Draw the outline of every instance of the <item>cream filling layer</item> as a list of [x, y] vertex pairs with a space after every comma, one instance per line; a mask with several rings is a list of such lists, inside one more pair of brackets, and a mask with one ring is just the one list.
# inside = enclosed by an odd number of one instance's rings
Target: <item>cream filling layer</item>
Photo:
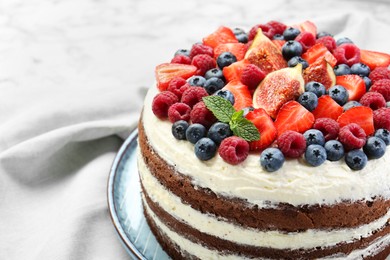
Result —
[[390, 167], [385, 167], [390, 164], [390, 147], [382, 158], [369, 161], [364, 169], [360, 171], [351, 171], [343, 160], [335, 162], [327, 161], [319, 167], [311, 167], [302, 160], [287, 160], [281, 169], [274, 173], [270, 173], [263, 170], [259, 163], [260, 154], [250, 154], [244, 162], [236, 166], [225, 163], [218, 154], [210, 160], [205, 162], [197, 159], [194, 153], [194, 147], [189, 141], [178, 141], [171, 134], [171, 123], [167, 120], [160, 120], [153, 113], [151, 109], [153, 97], [158, 93], [157, 87], [152, 87], [146, 96], [143, 117], [143, 123], [149, 143], [160, 157], [173, 166], [181, 173], [192, 178], [194, 185], [210, 189], [216, 193], [229, 197], [236, 197], [244, 199], [251, 203], [264, 207], [283, 202], [296, 206], [304, 204], [331, 204], [347, 200], [354, 201], [364, 199], [369, 200], [373, 197], [379, 195], [390, 199]]
[[166, 189], [150, 172], [140, 154], [138, 160], [138, 168], [144, 188], [149, 197], [169, 214], [179, 220], [204, 233], [240, 244], [262, 247], [269, 247], [277, 249], [299, 249], [301, 248], [308, 249], [320, 246], [323, 247], [333, 246], [342, 242], [350, 242], [356, 239], [364, 238], [370, 236], [372, 232], [381, 229], [386, 223], [390, 217], [390, 212], [377, 220], [368, 224], [353, 228], [342, 229], [329, 231], [325, 230], [317, 230], [311, 229], [304, 232], [298, 232], [284, 233], [276, 231], [260, 231], [250, 228], [245, 229], [225, 221], [222, 221], [209, 214], [204, 214], [181, 202], [181, 199]]

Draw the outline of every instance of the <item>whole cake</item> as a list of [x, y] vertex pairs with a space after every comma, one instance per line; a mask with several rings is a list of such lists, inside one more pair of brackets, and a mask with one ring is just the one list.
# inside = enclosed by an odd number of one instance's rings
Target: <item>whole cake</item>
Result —
[[256, 25], [247, 32], [238, 28], [232, 29], [222, 26], [188, 49], [177, 50], [170, 62], [156, 66], [156, 83], [147, 94], [139, 124], [139, 149], [138, 168], [141, 182], [143, 207], [148, 224], [165, 251], [174, 259], [362, 259], [386, 259], [390, 253], [390, 110], [390, 55], [361, 49], [347, 37], [336, 39], [328, 32], [318, 32], [315, 24], [309, 21], [289, 26], [277, 21]]

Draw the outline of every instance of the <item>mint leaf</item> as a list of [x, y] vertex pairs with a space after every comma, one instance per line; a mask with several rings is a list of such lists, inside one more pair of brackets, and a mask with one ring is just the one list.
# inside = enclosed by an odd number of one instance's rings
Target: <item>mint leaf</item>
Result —
[[238, 136], [242, 138], [247, 141], [255, 141], [260, 139], [260, 135], [258, 131], [258, 130], [253, 123], [245, 118], [241, 117], [240, 119], [233, 121], [233, 120], [229, 122], [230, 127], [234, 135]]
[[242, 110], [238, 111], [234, 112], [234, 113], [231, 118], [231, 121], [237, 121], [241, 119], [242, 117], [243, 119], [244, 112], [245, 111]]
[[219, 96], [207, 96], [202, 98], [206, 106], [214, 115], [218, 120], [224, 123], [229, 123], [235, 111], [234, 107], [232, 106], [230, 102]]

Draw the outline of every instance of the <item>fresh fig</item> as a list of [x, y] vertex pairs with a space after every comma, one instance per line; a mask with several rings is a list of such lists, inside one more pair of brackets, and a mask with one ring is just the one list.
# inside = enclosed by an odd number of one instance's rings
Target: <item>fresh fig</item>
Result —
[[327, 90], [328, 89], [336, 84], [336, 77], [333, 69], [331, 65], [324, 59], [319, 59], [313, 63], [309, 65], [309, 67], [305, 69], [303, 73], [303, 77], [306, 83], [313, 81], [315, 81], [323, 84]]

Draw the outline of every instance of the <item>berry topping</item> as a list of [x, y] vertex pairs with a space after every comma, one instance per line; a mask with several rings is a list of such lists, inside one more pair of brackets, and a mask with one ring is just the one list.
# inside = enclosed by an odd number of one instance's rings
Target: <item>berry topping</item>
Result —
[[312, 144], [308, 146], [305, 152], [305, 158], [308, 164], [309, 164], [316, 167], [322, 164], [326, 161], [327, 156], [325, 148], [323, 146], [316, 144]]
[[370, 91], [377, 92], [381, 94], [383, 94], [382, 95], [386, 101], [390, 101], [390, 79], [380, 79], [382, 80], [378, 80], [371, 86]]
[[205, 161], [209, 160], [214, 157], [217, 151], [217, 145], [210, 139], [206, 137], [203, 137], [195, 143], [194, 149], [196, 157], [199, 159], [203, 161]]
[[355, 123], [359, 125], [365, 132], [367, 136], [372, 135], [375, 131], [374, 127], [373, 112], [371, 108], [363, 106], [359, 106], [351, 108], [350, 109], [344, 112], [343, 113], [337, 120], [340, 126], [341, 127], [345, 126], [351, 123]]
[[353, 170], [360, 170], [364, 168], [367, 163], [367, 159], [368, 160], [366, 155], [363, 151], [359, 149], [355, 149], [348, 152], [345, 157], [345, 161], [348, 166]]
[[283, 45], [282, 50], [282, 54], [285, 60], [287, 60], [287, 61], [296, 56], [301, 56], [301, 55], [303, 51], [302, 44], [297, 41], [288, 41]]
[[366, 135], [362, 127], [361, 128], [358, 124], [352, 123], [340, 128], [338, 137], [340, 142], [344, 145], [345, 150], [359, 149], [363, 147], [366, 142]]
[[377, 67], [388, 67], [390, 64], [390, 55], [385, 53], [378, 52], [365, 50], [361, 50], [361, 62], [367, 65], [368, 65], [371, 70], [375, 69]]
[[248, 41], [248, 36], [247, 34], [243, 29], [239, 28], [235, 28], [234, 27], [233, 32], [235, 35], [237, 39], [240, 43], [247, 43]]
[[241, 77], [241, 81], [244, 85], [248, 86], [249, 89], [256, 89], [257, 87], [260, 83], [265, 77], [265, 73], [262, 71], [256, 66], [252, 64], [247, 64], [242, 71]]
[[376, 67], [374, 70], [373, 69], [369, 75], [369, 79], [370, 78], [373, 84], [375, 84], [376, 81], [383, 79], [390, 79], [390, 69], [387, 67]]
[[317, 95], [312, 92], [304, 92], [299, 96], [298, 101], [301, 105], [305, 107], [307, 110], [312, 111], [317, 107], [318, 103], [318, 99]]
[[303, 135], [305, 136], [307, 146], [314, 144], [317, 144], [323, 146], [325, 142], [325, 139], [323, 134], [320, 130], [314, 129], [310, 129], [306, 131], [305, 131]]
[[356, 63], [351, 66], [351, 73], [357, 75], [362, 76], [360, 77], [369, 76], [370, 73], [370, 69], [366, 64], [362, 63]]
[[300, 43], [302, 47], [303, 53], [307, 51], [310, 47], [314, 46], [316, 42], [315, 36], [312, 33], [308, 32], [302, 32], [295, 38], [295, 42], [296, 41]]
[[296, 28], [290, 27], [284, 30], [286, 31], [283, 32], [283, 36], [286, 41], [293, 40], [300, 34], [300, 30]]
[[292, 58], [288, 61], [287, 65], [290, 67], [294, 67], [299, 64], [302, 64], [302, 69], [306, 69], [309, 65], [309, 63], [301, 57], [300, 56], [296, 56]]
[[204, 76], [206, 80], [214, 77], [219, 78], [224, 81], [225, 77], [224, 79], [223, 71], [221, 69], [217, 68], [213, 68], [209, 70], [205, 73], [205, 75]]
[[191, 86], [196, 86], [203, 87], [206, 81], [206, 79], [204, 77], [200, 76], [193, 76], [187, 80], [188, 84]]
[[231, 81], [222, 89], [230, 91], [234, 96], [235, 101], [234, 103], [234, 107], [236, 111], [238, 111], [246, 107], [251, 107], [252, 105], [252, 96], [247, 86], [243, 84], [239, 81]]
[[190, 125], [189, 126], [186, 131], [186, 139], [193, 144], [195, 144], [197, 141], [206, 136], [207, 129], [202, 125], [198, 123], [194, 123]]
[[312, 112], [316, 119], [319, 118], [330, 118], [336, 120], [343, 112], [343, 107], [341, 106], [334, 100], [329, 96], [328, 95], [324, 95], [318, 98], [318, 104], [316, 109], [312, 111]]
[[190, 114], [190, 118], [192, 123], [197, 123], [201, 124], [207, 128], [217, 121], [216, 117], [213, 114], [205, 105], [203, 101], [201, 102], [200, 102], [195, 105], [194, 106]]
[[173, 93], [180, 99], [181, 99], [182, 95], [186, 89], [187, 90], [190, 86], [186, 80], [180, 77], [176, 77], [171, 80], [168, 86], [167, 90]]
[[230, 43], [234, 43], [238, 42], [233, 32], [230, 28], [222, 26], [221, 25], [216, 31], [202, 39], [204, 44], [213, 48], [217, 47], [219, 44]]
[[171, 130], [174, 137], [179, 140], [185, 140], [186, 138], [186, 131], [189, 126], [188, 122], [187, 122], [183, 120], [179, 120], [181, 121], [177, 121], [172, 124]]
[[173, 93], [168, 91], [163, 91], [156, 95], [153, 100], [152, 105], [152, 110], [153, 112], [157, 117], [162, 119], [167, 117], [168, 115], [168, 108], [179, 101], [177, 96]]
[[252, 122], [256, 127], [260, 134], [260, 139], [256, 141], [249, 142], [250, 150], [262, 150], [266, 148], [271, 145], [276, 138], [277, 134], [277, 131], [272, 120], [268, 114], [266, 113], [264, 109], [258, 108], [248, 112], [246, 118]]
[[225, 52], [229, 52], [231, 53], [235, 56], [238, 61], [243, 59], [247, 50], [247, 45], [242, 43], [228, 43], [224, 44], [221, 44], [217, 46], [214, 50], [214, 58], [217, 59], [221, 54]]
[[233, 106], [235, 102], [234, 95], [228, 90], [219, 90], [213, 94], [221, 97], [227, 100], [228, 100]]
[[209, 95], [208, 94], [204, 88], [196, 87], [189, 87], [188, 89], [184, 91], [182, 95], [181, 102], [186, 104], [192, 107], [203, 99], [201, 98]]
[[224, 52], [220, 54], [217, 59], [217, 63], [219, 68], [222, 69], [225, 67], [226, 67], [237, 61], [237, 59], [235, 55], [233, 53], [229, 52]]
[[203, 76], [208, 70], [215, 68], [216, 64], [215, 60], [213, 58], [206, 54], [197, 54], [192, 60], [191, 64], [197, 68], [196, 74], [199, 75]]
[[275, 34], [283, 34], [283, 33], [286, 29], [288, 27], [284, 24], [280, 22], [272, 20], [272, 21], [267, 22], [267, 25], [271, 26], [275, 32]]
[[176, 55], [175, 57], [174, 55], [174, 59], [173, 57], [170, 63], [185, 64], [189, 65], [190, 63], [191, 65], [191, 58], [185, 55]]
[[169, 63], [164, 63], [159, 65], [158, 65], [155, 70], [155, 75], [157, 83], [157, 86], [160, 91], [163, 91], [167, 89], [170, 81], [174, 78], [177, 77], [181, 77], [185, 79], [187, 79], [192, 76], [194, 75], [197, 70], [195, 66], [183, 64]]
[[361, 106], [363, 105], [358, 102], [359, 101], [350, 100], [352, 101], [348, 101], [343, 107], [343, 110], [344, 112], [348, 110], [353, 107]]
[[260, 23], [259, 28], [261, 28], [263, 34], [270, 39], [273, 39], [273, 37], [276, 33], [276, 32], [272, 26], [268, 24], [261, 24]]
[[370, 107], [373, 110], [375, 110], [386, 106], [386, 101], [384, 97], [380, 93], [376, 92], [368, 92], [364, 94], [360, 100], [360, 103], [364, 106]]
[[214, 53], [213, 48], [210, 48], [212, 47], [201, 44], [198, 43], [193, 45], [190, 51], [189, 58], [190, 56], [191, 60], [197, 55], [202, 54], [206, 54], [210, 56], [211, 57], [213, 57]]
[[339, 64], [334, 67], [334, 72], [336, 76], [346, 75], [351, 74], [351, 68], [346, 64]]
[[343, 86], [339, 85], [336, 85], [328, 89], [328, 93], [330, 97], [334, 100], [341, 106], [343, 106], [348, 100], [349, 96], [347, 91]]
[[313, 22], [309, 21], [305, 21], [299, 24], [295, 25], [292, 26], [298, 28], [302, 33], [304, 32], [308, 32], [312, 34], [315, 38], [317, 34], [317, 28], [315, 24]]
[[247, 157], [249, 153], [249, 146], [248, 142], [241, 138], [236, 136], [232, 136], [223, 140], [221, 143], [218, 151], [221, 158], [226, 162], [233, 165], [236, 165], [244, 161]]
[[176, 51], [174, 55], [175, 56], [183, 55], [184, 56], [188, 56], [189, 58], [190, 54], [190, 50], [186, 49], [180, 49]]
[[355, 45], [350, 43], [346, 43], [339, 46], [334, 50], [333, 54], [334, 56], [337, 60], [337, 64], [348, 64], [346, 65], [351, 66], [354, 64], [359, 62], [360, 60], [360, 52], [359, 48]]
[[316, 45], [317, 43], [321, 43], [329, 50], [327, 51], [333, 52], [334, 49], [336, 49], [336, 42], [332, 36], [328, 35], [320, 37], [316, 41]]
[[304, 137], [301, 133], [295, 132], [296, 131], [287, 130], [281, 135], [277, 138], [277, 143], [278, 147], [286, 157], [293, 158], [297, 158], [299, 157], [305, 152], [306, 148], [306, 141]]
[[334, 36], [330, 33], [325, 31], [320, 31], [322, 32], [318, 32], [316, 36], [317, 39], [327, 36], [329, 36], [333, 37]]
[[220, 122], [215, 122], [210, 128], [207, 134], [207, 137], [214, 141], [218, 146], [225, 138], [226, 138], [232, 135], [232, 130], [231, 132], [229, 124]]
[[339, 46], [343, 44], [347, 44], [348, 43], [353, 44], [353, 41], [347, 37], [341, 37], [343, 38], [339, 38], [336, 42], [336, 45]]
[[365, 81], [366, 91], [369, 91], [372, 85], [372, 82], [370, 78], [368, 77], [363, 77], [364, 83]]
[[390, 130], [390, 108], [386, 107], [387, 108], [381, 108], [373, 112], [373, 117], [375, 129], [382, 129], [380, 128], [387, 129], [389, 132]]
[[342, 75], [336, 77], [336, 84], [339, 85], [343, 86], [348, 92], [348, 100], [356, 100], [356, 101], [360, 99], [366, 91], [366, 86], [364, 81], [360, 76], [356, 75]]
[[371, 159], [377, 159], [381, 157], [385, 154], [386, 150], [386, 145], [384, 141], [381, 138], [373, 136], [368, 138], [366, 143], [363, 147], [363, 150], [366, 155]]
[[328, 50], [324, 44], [320, 43], [316, 43], [316, 44], [309, 48], [302, 56], [303, 59], [307, 60], [309, 64], [315, 63], [318, 60], [322, 61], [321, 60], [325, 59], [333, 68], [337, 62], [336, 58], [332, 55], [332, 53]]
[[261, 165], [266, 171], [271, 172], [277, 171], [279, 169], [283, 166], [285, 159], [283, 153], [277, 148], [266, 148], [261, 154], [260, 159], [260, 163]]
[[310, 82], [308, 82], [305, 86], [305, 90], [306, 92], [310, 92], [314, 93], [317, 97], [320, 97], [326, 93], [326, 89], [324, 85], [318, 82], [312, 81]]
[[215, 77], [213, 77], [208, 79], [207, 79], [204, 85], [204, 88], [207, 92], [210, 95], [214, 94], [217, 91], [223, 88], [225, 84], [223, 80], [219, 78]]
[[336, 140], [330, 140], [326, 142], [324, 146], [327, 156], [327, 160], [332, 161], [337, 161], [341, 159], [344, 155], [344, 148], [341, 142], [340, 142]]
[[318, 130], [321, 131], [325, 139], [325, 141], [330, 141], [328, 140], [336, 139], [339, 133], [340, 127], [338, 123], [334, 119], [328, 118], [320, 118], [316, 119], [313, 125], [313, 128]]
[[190, 119], [191, 108], [186, 104], [182, 103], [176, 103], [169, 107], [168, 112], [168, 116], [169, 120], [173, 123], [180, 120], [187, 121], [187, 123]]
[[386, 129], [379, 129], [375, 132], [374, 136], [375, 136], [382, 139], [385, 143], [386, 145], [390, 145], [390, 131]]
[[242, 71], [246, 65], [250, 64], [248, 60], [246, 59], [244, 59], [240, 61], [234, 63], [229, 66], [223, 68], [223, 74], [225, 78], [227, 81], [240, 80], [241, 78]]

